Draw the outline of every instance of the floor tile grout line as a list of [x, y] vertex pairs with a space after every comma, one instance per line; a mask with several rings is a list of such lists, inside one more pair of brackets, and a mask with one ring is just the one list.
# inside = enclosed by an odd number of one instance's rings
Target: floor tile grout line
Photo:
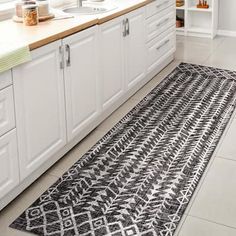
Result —
[[[183, 58], [182, 61], [183, 61], [187, 63], [191, 63], [196, 64], [204, 65], [204, 64], [210, 57], [211, 56], [214, 54], [216, 49], [222, 44], [223, 44], [223, 42], [228, 38], [226, 37], [221, 37], [222, 39], [218, 44], [217, 43], [215, 47], [214, 45], [214, 53], [213, 51], [211, 52], [212, 51], [209, 52], [207, 57], [204, 59], [200, 61], [200, 59], [198, 63], [192, 62], [191, 60], [189, 61], [188, 59], [184, 60]], [[179, 36], [177, 37], [181, 37], [183, 36]], [[180, 60], [181, 60], [180, 58], [177, 59]], [[197, 43], [199, 43], [198, 41]], [[178, 42], [177, 43], [178, 45]]]
[[177, 226], [176, 233], [175, 232], [173, 236], [179, 236], [180, 233], [183, 227], [183, 226], [185, 223], [188, 216], [188, 215], [184, 213], [184, 215], [182, 217], [184, 216], [184, 220], [182, 222], [180, 220], [179, 225], [181, 223], [181, 225], [179, 226]]
[[208, 165], [206, 168], [206, 171], [203, 173], [202, 180], [201, 179], [198, 187], [197, 187], [195, 191], [196, 191], [193, 196], [193, 201], [189, 201], [191, 202], [189, 207], [185, 213], [184, 212], [185, 217], [182, 223], [181, 224], [179, 230], [177, 227], [177, 234], [174, 234], [174, 236], [178, 236], [180, 234], [183, 227], [185, 223], [188, 216], [193, 216], [189, 214], [191, 213], [190, 212], [192, 207], [198, 195], [198, 194], [202, 187], [209, 172], [215, 159], [217, 158], [217, 154], [229, 130], [234, 119], [234, 115], [232, 115], [231, 119], [230, 119], [228, 124], [223, 134], [222, 135], [220, 142], [219, 142], [215, 151], [212, 156]]
[[[192, 202], [190, 199], [189, 205], [186, 210], [186, 214], [188, 215], [191, 210], [194, 203], [202, 187], [209, 172], [211, 168], [216, 157], [216, 156], [217, 155], [213, 154], [206, 168], [198, 185], [192, 197]], [[216, 154], [218, 151], [219, 150], [216, 150]], [[218, 147], [217, 149], [219, 149]]]
[[190, 214], [188, 215], [187, 216], [202, 220], [207, 222], [223, 226], [229, 228], [236, 230], [236, 227], [230, 226], [225, 224], [210, 220], [206, 218], [193, 215]]
[[216, 156], [216, 158], [218, 158], [230, 161], [236, 162], [236, 159], [229, 158], [225, 157], [218, 155], [220, 156]]
[[223, 44], [224, 41], [225, 43], [226, 37], [223, 37], [222, 41], [218, 44], [217, 45], [214, 49], [214, 52], [210, 52], [209, 55], [206, 60], [203, 61], [203, 63], [206, 63], [211, 56], [215, 54], [217, 49], [218, 49], [221, 44]]
[[214, 49], [214, 52], [211, 52], [209, 56], [203, 63], [206, 63], [211, 56], [215, 54], [217, 49], [226, 41], [226, 37], [223, 37], [222, 41], [219, 43], [217, 45]]
[[214, 161], [217, 157], [217, 153], [218, 153], [223, 142], [229, 130], [234, 119], [233, 115], [230, 119], [228, 124], [224, 131], [216, 148], [204, 172], [197, 187], [196, 188], [194, 194], [193, 193], [192, 198], [189, 203], [189, 207], [188, 205], [186, 209], [186, 214], [189, 214], [196, 199], [202, 187], [209, 172], [212, 166]]
[[188, 206], [187, 207], [186, 212], [187, 216], [191, 210], [194, 203], [202, 187], [209, 172], [215, 159], [215, 155], [213, 155], [208, 164], [205, 171], [202, 176], [200, 182], [199, 182], [197, 187], [196, 188], [191, 200], [190, 201]]

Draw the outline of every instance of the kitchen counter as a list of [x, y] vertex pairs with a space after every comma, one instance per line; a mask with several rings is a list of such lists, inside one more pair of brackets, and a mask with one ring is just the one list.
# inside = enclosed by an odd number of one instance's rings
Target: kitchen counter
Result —
[[[151, 2], [147, 0], [105, 0], [111, 3], [107, 8], [115, 10], [99, 15], [84, 16], [62, 20], [48, 21], [32, 27], [28, 27], [15, 23], [11, 20], [0, 22], [0, 44], [4, 50], [4, 45], [13, 47], [13, 42], [19, 46], [23, 44], [28, 44], [32, 51], [26, 51], [32, 57], [28, 62], [14, 66], [0, 74], [0, 103], [2, 116], [6, 119], [0, 120], [0, 157], [3, 167], [10, 171], [0, 171], [0, 179], [6, 179], [0, 185], [0, 210], [4, 207], [85, 137], [113, 112], [156, 75], [173, 60], [176, 47], [175, 17], [176, 11], [174, 0], [158, 0]], [[95, 3], [99, 4], [104, 8], [104, 3]], [[112, 5], [117, 5], [116, 10]]]
[[0, 43], [12, 42], [16, 43], [16, 41], [20, 45], [29, 45], [30, 50], [32, 50], [45, 45], [52, 42], [70, 35], [85, 29], [97, 24], [101, 24], [112, 19], [144, 6], [154, 0], [113, 0], [110, 2], [114, 4], [118, 7], [113, 10], [106, 13], [93, 15], [82, 15], [67, 19], [59, 20], [51, 20], [39, 23], [37, 26], [25, 26], [22, 24], [13, 22], [12, 19], [0, 22]]

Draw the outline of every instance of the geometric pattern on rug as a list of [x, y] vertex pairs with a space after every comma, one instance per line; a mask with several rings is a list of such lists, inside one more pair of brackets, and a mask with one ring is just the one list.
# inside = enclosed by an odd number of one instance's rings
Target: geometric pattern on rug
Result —
[[123, 236], [141, 235], [146, 236], [169, 236], [173, 235], [206, 167], [235, 108], [236, 86], [236, 72], [190, 64], [182, 63], [174, 70], [98, 142], [59, 179], [11, 224], [12, 228], [29, 231], [38, 235], [48, 235], [52, 236], [67, 235], [91, 235], [100, 236], [104, 235]]

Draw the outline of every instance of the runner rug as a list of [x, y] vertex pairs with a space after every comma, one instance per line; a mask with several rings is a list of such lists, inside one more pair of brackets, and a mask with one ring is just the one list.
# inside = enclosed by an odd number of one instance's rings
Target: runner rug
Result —
[[146, 236], [169, 236], [173, 235], [201, 177], [234, 110], [236, 94], [236, 72], [182, 63], [173, 71], [99, 141], [54, 184], [13, 222], [10, 227], [42, 235], [58, 236], [89, 235], [100, 236], [104, 235], [123, 236], [141, 235]]

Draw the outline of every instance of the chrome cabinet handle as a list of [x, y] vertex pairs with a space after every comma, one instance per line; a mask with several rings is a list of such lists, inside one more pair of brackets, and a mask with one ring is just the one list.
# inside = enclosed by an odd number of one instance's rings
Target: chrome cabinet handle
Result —
[[64, 69], [64, 56], [63, 47], [61, 46], [59, 46], [60, 61], [60, 69]]
[[167, 22], [167, 20], [168, 22], [170, 18], [168, 18], [164, 20], [157, 24], [156, 27], [158, 27]]
[[155, 49], [158, 50], [168, 43], [170, 40], [169, 38], [168, 40], [167, 40], [162, 44], [158, 47]]
[[126, 22], [127, 27], [126, 31], [126, 35], [129, 35], [130, 33], [129, 20], [127, 17]]
[[67, 54], [66, 66], [68, 67], [71, 66], [71, 58], [70, 47], [67, 43], [65, 46]]
[[127, 33], [126, 28], [126, 19], [124, 19], [123, 22], [123, 37], [126, 37]]

